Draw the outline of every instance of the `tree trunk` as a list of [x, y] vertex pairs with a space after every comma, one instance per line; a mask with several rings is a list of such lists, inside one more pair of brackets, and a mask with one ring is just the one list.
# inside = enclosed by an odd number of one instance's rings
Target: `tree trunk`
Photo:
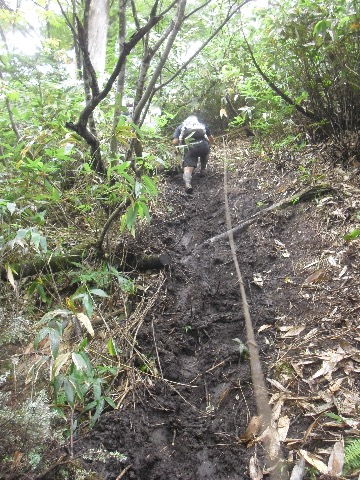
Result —
[[[120, 70], [117, 82], [117, 86], [116, 97], [113, 121], [112, 133], [110, 147], [111, 152], [112, 156], [115, 156], [118, 146], [118, 142], [115, 135], [115, 131], [121, 115], [123, 103], [124, 89], [125, 85], [126, 63], [126, 57]], [[119, 52], [123, 52], [126, 36], [126, 14], [127, 0], [119, 0]]]
[[88, 45], [91, 62], [96, 72], [100, 79], [104, 76], [105, 69], [106, 53], [107, 37], [109, 17], [109, 0], [91, 0], [89, 7], [88, 34]]

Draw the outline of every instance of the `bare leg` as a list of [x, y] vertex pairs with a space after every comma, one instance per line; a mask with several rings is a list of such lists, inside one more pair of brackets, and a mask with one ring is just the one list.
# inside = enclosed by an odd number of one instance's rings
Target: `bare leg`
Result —
[[207, 164], [208, 160], [208, 154], [205, 158], [201, 158], [200, 160], [201, 164], [201, 168], [200, 173], [205, 173], [206, 171]]

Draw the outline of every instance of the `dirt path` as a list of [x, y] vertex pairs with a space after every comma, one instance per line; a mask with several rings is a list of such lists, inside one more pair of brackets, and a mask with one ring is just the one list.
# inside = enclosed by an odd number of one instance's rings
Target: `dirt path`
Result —
[[[166, 251], [172, 257], [172, 266], [166, 271], [162, 294], [147, 316], [137, 336], [138, 349], [156, 364], [158, 377], [140, 383], [124, 408], [104, 415], [89, 436], [77, 443], [78, 453], [91, 448], [123, 453], [127, 460], [113, 458], [104, 462], [88, 462], [89, 467], [105, 479], [160, 480], [235, 480], [249, 479], [249, 461], [256, 448], [261, 458], [261, 446], [249, 449], [237, 440], [244, 433], [251, 417], [256, 414], [249, 363], [243, 347], [246, 343], [243, 315], [235, 271], [227, 239], [198, 248], [206, 240], [226, 230], [225, 221], [222, 162], [223, 152], [219, 149], [205, 178], [195, 174], [193, 184], [194, 192], [191, 196], [184, 194], [181, 174], [165, 178], [156, 217], [141, 236], [140, 246], [152, 253]], [[278, 339], [278, 328], [303, 324], [305, 334], [317, 325], [324, 333], [329, 326], [314, 321], [328, 315], [333, 305], [324, 301], [313, 308], [316, 295], [324, 297], [324, 292], [314, 291], [312, 286], [299, 297], [299, 290], [310, 270], [304, 270], [304, 266], [320, 256], [325, 247], [317, 232], [318, 220], [313, 206], [301, 205], [296, 208], [273, 212], [235, 238], [238, 258], [246, 287], [251, 314], [266, 375], [286, 385], [285, 389], [295, 387], [298, 397], [309, 392], [309, 383], [286, 383], [282, 375], [292, 362], [276, 349], [280, 340], [286, 353], [293, 347], [295, 356], [299, 355], [300, 348], [289, 335], [289, 341]], [[251, 157], [245, 145], [233, 151], [228, 163], [228, 189], [233, 225], [239, 223], [283, 195], [294, 193], [293, 174], [279, 170]], [[306, 417], [306, 407], [285, 405], [284, 411], [292, 418], [292, 438], [301, 438], [316, 414]], [[306, 295], [312, 295], [312, 304]]]

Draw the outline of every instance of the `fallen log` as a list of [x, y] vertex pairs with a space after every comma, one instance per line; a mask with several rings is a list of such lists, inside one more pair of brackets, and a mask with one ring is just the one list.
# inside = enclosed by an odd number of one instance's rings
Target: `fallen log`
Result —
[[264, 209], [259, 211], [240, 224], [229, 230], [213, 237], [205, 241], [196, 248], [199, 248], [211, 244], [228, 237], [228, 236], [231, 231], [234, 235], [244, 230], [255, 222], [264, 215], [277, 209], [285, 208], [292, 205], [296, 205], [298, 203], [310, 200], [319, 195], [326, 193], [333, 193], [334, 189], [327, 185], [319, 185], [301, 191], [274, 204]]
[[[67, 254], [54, 254], [47, 258], [41, 257], [34, 257], [34, 259], [28, 262], [11, 263], [11, 269], [14, 279], [21, 278], [43, 274], [69, 270], [71, 268], [76, 268], [76, 263], [81, 263], [86, 259], [97, 259], [104, 260], [104, 252], [100, 251], [92, 246], [88, 246], [81, 249], [77, 249], [72, 251]], [[125, 260], [118, 257], [112, 258], [110, 263], [116, 268], [120, 270], [129, 270], [134, 269], [139, 271], [154, 270], [159, 270], [171, 264], [171, 258], [169, 254], [165, 253], [146, 255], [139, 255], [127, 253]], [[2, 265], [0, 268], [0, 278], [5, 281], [9, 278], [6, 267]]]
[[126, 266], [140, 271], [153, 270], [158, 270], [171, 265], [171, 258], [169, 254], [164, 252], [159, 254], [143, 255], [127, 254], [125, 264], [126, 262]]

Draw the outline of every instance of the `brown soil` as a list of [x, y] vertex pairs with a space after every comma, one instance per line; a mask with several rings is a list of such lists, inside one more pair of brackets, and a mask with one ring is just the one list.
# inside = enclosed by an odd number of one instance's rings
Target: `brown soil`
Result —
[[[316, 183], [328, 183], [335, 189], [333, 194], [304, 201], [260, 217], [258, 221], [235, 236], [237, 255], [243, 277], [253, 325], [272, 404], [280, 409], [275, 421], [281, 416], [291, 420], [283, 447], [285, 457], [296, 462], [298, 449], [314, 452], [321, 447], [323, 462], [327, 463], [331, 446], [351, 428], [322, 415], [323, 410], [355, 419], [360, 380], [356, 376], [358, 356], [359, 278], [358, 239], [348, 243], [341, 237], [353, 229], [360, 209], [357, 173], [347, 173], [320, 159], [316, 152], [300, 153], [298, 159], [255, 157], [246, 144], [234, 144], [212, 152], [208, 175], [194, 174], [192, 195], [185, 195], [181, 173], [164, 177], [159, 202], [150, 226], [143, 230], [135, 245], [144, 253], [168, 252], [172, 260], [171, 267], [161, 272], [148, 274], [155, 280], [161, 278], [161, 291], [138, 331], [136, 348], [155, 366], [148, 376], [144, 373], [118, 409], [104, 414], [91, 432], [75, 441], [75, 453], [80, 457], [91, 448], [123, 453], [127, 460], [87, 461], [86, 465], [102, 479], [163, 480], [234, 480], [249, 479], [249, 460], [256, 453], [262, 460], [262, 446], [256, 443], [250, 447], [239, 440], [256, 411], [249, 360], [239, 347], [247, 342], [239, 286], [227, 238], [202, 246], [204, 241], [226, 230], [223, 176], [223, 162], [225, 158], [228, 172], [228, 195], [233, 226], [237, 225], [261, 209]], [[314, 375], [335, 351], [340, 355], [332, 371]], [[300, 162], [308, 169], [308, 175], [298, 168]], [[294, 326], [304, 328], [296, 333]]]

